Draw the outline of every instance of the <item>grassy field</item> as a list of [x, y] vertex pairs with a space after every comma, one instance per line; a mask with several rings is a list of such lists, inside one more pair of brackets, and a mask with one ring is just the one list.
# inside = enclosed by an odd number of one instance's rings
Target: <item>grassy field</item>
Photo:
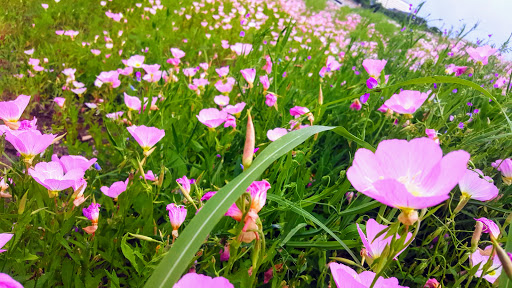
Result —
[[[476, 287], [508, 287], [507, 273], [512, 272], [510, 232], [512, 180], [511, 66], [495, 48], [477, 46], [453, 36], [428, 34], [415, 27], [412, 13], [405, 23], [397, 23], [373, 11], [340, 7], [324, 0], [221, 0], [79, 1], [39, 1], [0, 1], [0, 107], [0, 190], [0, 255], [0, 286], [14, 279], [25, 287], [171, 287], [186, 273], [178, 287], [201, 287], [199, 280], [212, 287], [424, 287]], [[217, 278], [196, 280], [199, 274]]]

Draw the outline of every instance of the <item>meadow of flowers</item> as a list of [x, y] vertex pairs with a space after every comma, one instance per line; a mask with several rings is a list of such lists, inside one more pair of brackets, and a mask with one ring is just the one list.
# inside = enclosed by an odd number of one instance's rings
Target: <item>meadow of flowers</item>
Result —
[[340, 7], [326, 1], [280, 0], [6, 1], [0, 21], [0, 160], [0, 287], [438, 287], [508, 287], [512, 274], [510, 224], [512, 220], [512, 137], [511, 64], [501, 54], [507, 47], [492, 47], [484, 43], [474, 44], [461, 40], [465, 30], [435, 35], [416, 29], [413, 6], [407, 22], [397, 23], [369, 11]]

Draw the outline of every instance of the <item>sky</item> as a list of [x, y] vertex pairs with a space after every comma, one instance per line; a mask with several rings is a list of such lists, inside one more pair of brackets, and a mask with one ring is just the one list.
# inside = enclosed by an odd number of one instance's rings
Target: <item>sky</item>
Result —
[[[466, 39], [476, 43], [476, 39], [484, 39], [484, 41], [489, 41], [489, 44], [494, 44], [498, 47], [506, 41], [512, 32], [512, 0], [406, 0], [406, 2], [411, 4], [415, 7], [424, 1], [425, 3], [419, 13], [419, 16], [426, 19], [429, 25], [439, 27], [442, 32], [445, 28], [449, 31], [452, 26], [454, 31], [460, 28], [463, 24], [467, 24], [467, 28], [471, 28], [475, 23], [479, 22], [477, 29], [469, 34]], [[508, 52], [507, 58], [512, 60], [512, 52]], [[492, 38], [487, 36], [492, 33]]]

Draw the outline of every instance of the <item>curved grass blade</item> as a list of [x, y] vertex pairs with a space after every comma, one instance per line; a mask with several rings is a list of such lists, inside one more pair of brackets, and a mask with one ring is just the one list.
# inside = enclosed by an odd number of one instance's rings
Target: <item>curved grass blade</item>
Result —
[[277, 195], [273, 194], [267, 194], [267, 199], [274, 201], [282, 205], [289, 207], [294, 212], [299, 214], [313, 222], [319, 226], [329, 234], [348, 252], [355, 262], [360, 264], [360, 262], [353, 252], [350, 249], [338, 236], [314, 216], [305, 210], [291, 202]]
[[506, 112], [502, 106], [492, 94], [485, 89], [475, 83], [468, 80], [462, 79], [456, 77], [446, 76], [431, 76], [429, 77], [425, 77], [408, 80], [403, 82], [386, 87], [383, 87], [383, 89], [393, 89], [401, 87], [401, 86], [418, 84], [435, 83], [449, 83], [458, 84], [470, 87], [480, 92], [496, 103], [505, 117], [510, 129], [512, 130], [512, 122], [506, 113]]
[[153, 273], [144, 287], [153, 288], [172, 287], [181, 277], [208, 235], [232, 204], [241, 196], [248, 186], [260, 176], [269, 165], [316, 133], [334, 129], [336, 127], [318, 126], [313, 126], [290, 132], [269, 145], [255, 160], [249, 168], [226, 185], [214, 195], [190, 222], [167, 254], [162, 260]]

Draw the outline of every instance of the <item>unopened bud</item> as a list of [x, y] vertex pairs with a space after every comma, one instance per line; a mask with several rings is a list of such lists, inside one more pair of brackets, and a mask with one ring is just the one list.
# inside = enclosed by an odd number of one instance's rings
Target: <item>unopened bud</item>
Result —
[[479, 240], [480, 240], [483, 228], [483, 223], [477, 220], [471, 241], [471, 245], [472, 251], [475, 251], [478, 246]]
[[506, 274], [507, 274], [508, 278], [512, 280], [512, 260], [511, 260], [509, 255], [508, 254], [497, 242], [493, 241], [493, 245], [495, 246], [496, 252], [499, 259]]
[[249, 109], [248, 114], [246, 133], [246, 137], [243, 154], [242, 161], [244, 168], [245, 169], [249, 168], [252, 163], [253, 159], [255, 144], [255, 133], [254, 126], [253, 124], [251, 115]]

